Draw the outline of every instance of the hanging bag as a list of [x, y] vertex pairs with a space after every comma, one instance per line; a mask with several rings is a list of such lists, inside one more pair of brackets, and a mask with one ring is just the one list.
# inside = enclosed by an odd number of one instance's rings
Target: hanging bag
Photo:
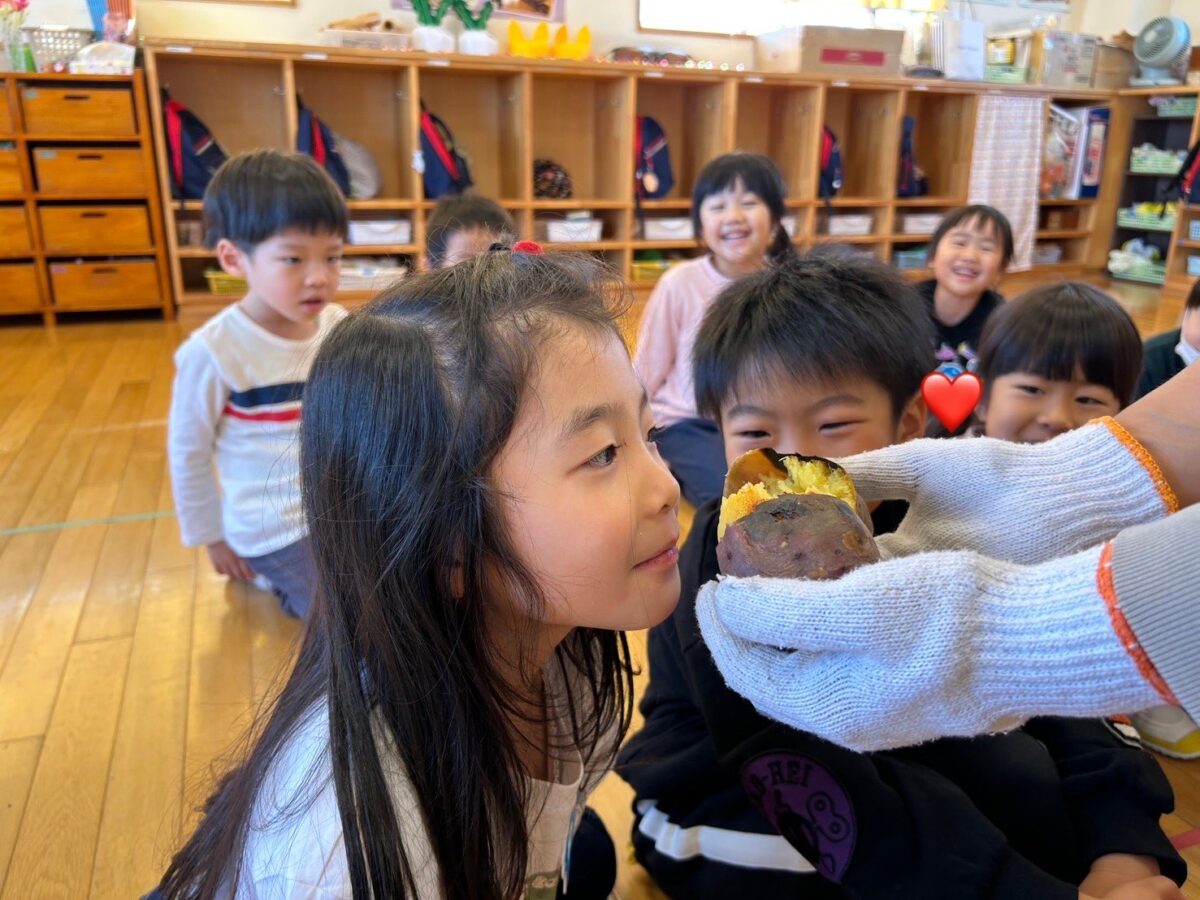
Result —
[[165, 89], [161, 93], [172, 197], [177, 200], [192, 200], [201, 199], [216, 170], [226, 161], [227, 155], [206, 126], [196, 115], [181, 103], [171, 98]]
[[337, 149], [335, 136], [331, 129], [325, 124], [297, 98], [299, 114], [296, 147], [297, 151], [310, 155], [332, 177], [344, 196], [350, 196], [351, 185], [349, 172], [344, 161]]
[[823, 126], [819, 178], [819, 195], [829, 206], [829, 201], [840, 192], [844, 178], [844, 169], [839, 142], [834, 132], [827, 126]]
[[423, 164], [423, 182], [426, 199], [435, 199], [447, 194], [460, 194], [473, 185], [467, 161], [456, 148], [453, 136], [443, 121], [428, 111], [422, 101], [420, 135]]

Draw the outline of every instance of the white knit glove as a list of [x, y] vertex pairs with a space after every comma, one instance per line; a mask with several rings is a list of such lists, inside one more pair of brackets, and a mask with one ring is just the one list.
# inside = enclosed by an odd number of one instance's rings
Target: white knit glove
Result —
[[881, 750], [948, 736], [965, 736], [1014, 727], [1032, 715], [1096, 716], [1157, 706], [1165, 701], [1146, 681], [1118, 635], [1097, 581], [1101, 547], [1027, 568], [965, 552], [928, 553], [867, 565], [833, 581], [727, 577], [700, 588], [696, 610], [703, 637], [728, 685], [768, 717], [858, 751]]
[[896, 533], [876, 539], [886, 558], [928, 550], [969, 549], [993, 558], [1029, 564], [1050, 560], [1098, 544], [1128, 526], [1158, 519], [1179, 507], [1173, 493], [1150, 455], [1115, 421], [1107, 417], [1042, 444], [1026, 445], [986, 438], [946, 440], [922, 439], [838, 460], [851, 475], [860, 494], [867, 500], [907, 499], [910, 508]]

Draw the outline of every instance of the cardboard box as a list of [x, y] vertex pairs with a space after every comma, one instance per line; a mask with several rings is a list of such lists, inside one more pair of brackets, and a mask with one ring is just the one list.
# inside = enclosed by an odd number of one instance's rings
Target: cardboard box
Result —
[[1112, 44], [1102, 42], [1097, 45], [1093, 73], [1092, 86], [1096, 88], [1109, 89], [1119, 89], [1128, 87], [1130, 79], [1136, 72], [1137, 66], [1134, 56], [1129, 49]]
[[1094, 36], [1059, 31], [1043, 30], [1035, 33], [1030, 50], [1029, 81], [1049, 86], [1077, 88], [1091, 87], [1097, 46], [1100, 40]]
[[756, 68], [770, 72], [803, 72], [855, 77], [897, 76], [901, 74], [900, 56], [905, 32], [897, 30], [844, 28], [819, 26], [803, 26], [766, 33], [755, 37]]

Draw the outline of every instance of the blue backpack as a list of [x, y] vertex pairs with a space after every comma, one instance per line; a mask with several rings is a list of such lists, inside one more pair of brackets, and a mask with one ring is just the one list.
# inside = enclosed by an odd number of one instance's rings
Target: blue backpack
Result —
[[839, 143], [834, 132], [826, 124], [823, 128], [820, 161], [819, 184], [819, 197], [827, 202], [839, 193], [844, 179], [844, 167]]
[[635, 158], [635, 197], [639, 199], [659, 199], [668, 195], [675, 183], [671, 163], [667, 139], [659, 122], [649, 116], [638, 116], [637, 120]]
[[165, 90], [161, 93], [169, 167], [171, 195], [175, 200], [189, 200], [202, 199], [206, 189], [216, 171], [227, 159], [227, 155], [202, 121], [181, 103], [170, 98]]
[[350, 196], [350, 174], [336, 147], [336, 137], [330, 128], [322, 122], [297, 98], [299, 114], [296, 147], [297, 151], [311, 156], [332, 177], [344, 196]]
[[456, 149], [452, 134], [442, 120], [428, 111], [422, 101], [421, 108], [420, 133], [421, 151], [423, 162], [423, 184], [426, 198], [433, 199], [449, 194], [460, 194], [473, 184], [467, 161]]
[[916, 163], [913, 142], [913, 135], [915, 128], [915, 118], [907, 114], [903, 120], [903, 127], [900, 151], [899, 169], [897, 187], [897, 198], [924, 196], [928, 193], [928, 182], [923, 172]]

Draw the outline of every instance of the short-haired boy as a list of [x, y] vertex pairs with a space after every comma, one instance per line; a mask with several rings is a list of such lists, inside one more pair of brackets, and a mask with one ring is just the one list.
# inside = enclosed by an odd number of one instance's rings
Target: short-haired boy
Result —
[[[726, 686], [700, 636], [695, 614], [696, 590], [716, 576], [717, 502], [699, 508], [680, 558], [681, 602], [670, 619], [651, 630], [648, 642], [650, 680], [640, 707], [646, 723], [621, 752], [617, 770], [636, 790], [633, 844], [638, 859], [669, 895], [692, 898], [740, 896], [1078, 898], [1083, 888], [1102, 896], [1120, 883], [1163, 872], [1181, 881], [1186, 870], [1157, 823], [1173, 803], [1170, 788], [1154, 760], [1099, 721], [1035, 720], [1019, 731], [971, 740], [944, 740], [889, 753], [858, 754], [767, 719]], [[729, 459], [753, 447], [837, 457], [920, 437], [926, 414], [918, 386], [933, 364], [930, 321], [920, 297], [890, 269], [865, 260], [812, 254], [734, 283], [719, 296], [702, 323], [693, 354], [698, 406], [719, 421]], [[883, 503], [872, 512], [876, 533], [894, 529], [904, 515], [903, 504]]]
[[1200, 360], [1200, 279], [1193, 285], [1186, 300], [1180, 328], [1157, 335], [1145, 341], [1143, 369], [1137, 392], [1138, 397], [1145, 396], [1188, 366]]
[[184, 545], [206, 547], [215, 571], [233, 579], [269, 583], [287, 614], [303, 618], [309, 611], [315, 580], [301, 504], [298, 440], [302, 389], [318, 345], [347, 312], [334, 303], [348, 218], [346, 205], [334, 181], [308, 156], [274, 151], [256, 151], [231, 158], [215, 173], [203, 200], [206, 237], [224, 271], [246, 280], [247, 294], [196, 330], [175, 353], [176, 373], [168, 429], [168, 448], [174, 497]]
[[439, 201], [432, 214], [426, 229], [425, 248], [426, 266], [431, 269], [447, 267], [486, 252], [493, 243], [511, 241], [517, 236], [517, 229], [509, 214], [493, 200], [477, 194], [464, 194], [445, 197]]

